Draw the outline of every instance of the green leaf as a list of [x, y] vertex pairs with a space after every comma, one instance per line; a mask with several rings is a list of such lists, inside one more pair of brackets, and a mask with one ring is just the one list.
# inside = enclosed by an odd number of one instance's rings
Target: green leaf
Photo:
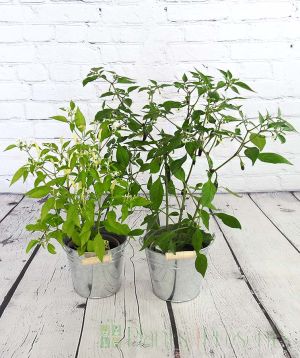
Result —
[[207, 259], [205, 255], [200, 253], [199, 255], [198, 253], [196, 258], [195, 265], [196, 269], [204, 278], [207, 268], [208, 264], [207, 263]]
[[210, 180], [204, 184], [202, 188], [202, 205], [208, 207], [211, 203], [212, 202], [217, 191], [217, 189], [215, 185]]
[[282, 135], [281, 134], [277, 134], [277, 138], [279, 139], [282, 144], [284, 144], [286, 142], [286, 138]]
[[293, 165], [292, 163], [282, 156], [278, 154], [274, 153], [269, 153], [265, 152], [267, 153], [260, 153], [258, 157], [259, 160], [263, 162], [277, 164], [286, 164]]
[[83, 80], [82, 85], [83, 83], [83, 87], [84, 86], [90, 82], [95, 81], [97, 78], [98, 80], [98, 75], [92, 75], [94, 76], [89, 76]]
[[131, 230], [128, 235], [131, 236], [139, 236], [143, 234], [144, 232], [144, 230], [142, 229], [133, 229], [135, 230]]
[[185, 181], [185, 173], [183, 169], [184, 168], [178, 168], [178, 169], [173, 172], [173, 173], [176, 178], [184, 183]]
[[68, 122], [67, 118], [63, 116], [53, 116], [49, 118], [62, 122], [66, 122], [64, 123]]
[[263, 150], [266, 144], [266, 140], [265, 136], [259, 134], [253, 133], [250, 136], [250, 141], [255, 145], [261, 150]]
[[251, 160], [253, 165], [254, 165], [257, 159], [258, 159], [259, 153], [260, 153], [258, 148], [254, 147], [250, 147], [252, 148], [247, 148], [244, 152], [247, 157]]
[[78, 212], [75, 206], [71, 204], [68, 209], [67, 212], [67, 217], [66, 221], [68, 222], [72, 222], [73, 223], [79, 227], [80, 227], [80, 221]]
[[41, 220], [43, 221], [47, 215], [49, 211], [53, 208], [55, 203], [55, 199], [52, 197], [50, 197], [43, 205], [41, 211]]
[[9, 145], [5, 148], [4, 152], [5, 151], [7, 151], [17, 147], [17, 145], [13, 144]]
[[259, 120], [260, 124], [263, 124], [265, 119], [264, 119], [263, 115], [259, 112]]
[[39, 244], [39, 240], [31, 240], [28, 244], [26, 249], [26, 253], [28, 253], [32, 248], [38, 244]]
[[73, 110], [75, 109], [75, 104], [71, 99], [69, 106], [70, 104], [70, 109]]
[[177, 169], [182, 168], [183, 163], [187, 160], [187, 156], [185, 154], [185, 156], [179, 159], [175, 160], [173, 160], [170, 164], [170, 169], [172, 173], [176, 171]]
[[139, 86], [131, 86], [127, 88], [128, 93], [129, 93], [139, 88]]
[[201, 210], [201, 211], [200, 215], [203, 223], [208, 230], [209, 228], [209, 224], [210, 216], [208, 212], [204, 210]]
[[101, 234], [99, 232], [95, 237], [93, 243], [94, 241], [94, 249], [97, 256], [102, 263], [103, 259], [103, 258], [105, 254], [105, 241], [103, 239]]
[[185, 173], [182, 167], [183, 163], [186, 161], [187, 157], [186, 154], [185, 156], [179, 159], [175, 160], [170, 163], [170, 169], [174, 176], [178, 179], [183, 182], [185, 181]]
[[26, 193], [26, 197], [27, 196], [31, 198], [41, 198], [49, 194], [51, 190], [51, 187], [47, 186], [42, 186], [34, 188]]
[[202, 246], [202, 234], [200, 229], [198, 228], [196, 228], [192, 237], [192, 244], [195, 250], [195, 251], [199, 252], [201, 250]]
[[91, 234], [91, 232], [90, 228], [89, 228], [84, 225], [82, 230], [79, 236], [80, 238], [81, 248], [83, 248], [86, 243], [87, 243], [90, 238]]
[[10, 186], [12, 185], [20, 179], [23, 175], [25, 171], [27, 171], [26, 167], [22, 167], [18, 169], [14, 175], [11, 181]]
[[238, 81], [238, 82], [233, 83], [237, 86], [249, 91], [255, 92], [255, 91], [251, 89], [251, 87], [246, 84], [246, 83]]
[[237, 228], [241, 229], [241, 225], [237, 218], [234, 217], [230, 215], [223, 213], [216, 213], [215, 215], [227, 226], [231, 227], [232, 228]]
[[50, 243], [48, 243], [47, 248], [48, 252], [52, 254], [56, 254], [56, 251], [54, 245]]
[[131, 84], [135, 83], [133, 80], [127, 77], [123, 76], [124, 77], [118, 77], [117, 82], [123, 84]]
[[119, 145], [118, 145], [116, 153], [116, 157], [119, 164], [124, 168], [126, 168], [128, 165], [130, 160], [130, 156], [129, 152], [126, 147]]
[[190, 157], [193, 159], [195, 155], [197, 148], [198, 150], [199, 145], [197, 141], [191, 141], [193, 142], [189, 142], [185, 144], [185, 148]]
[[80, 132], [82, 132], [84, 131], [86, 127], [86, 123], [84, 115], [82, 113], [78, 107], [75, 114], [75, 124], [77, 128], [78, 128]]
[[181, 108], [181, 102], [173, 101], [167, 101], [162, 104], [162, 105], [165, 109], [165, 110], [169, 111], [174, 108]]
[[114, 233], [119, 235], [123, 235], [127, 236], [130, 231], [128, 225], [124, 224], [120, 224], [120, 223], [116, 221], [116, 213], [111, 211], [109, 212], [108, 212], [106, 220], [103, 222], [105, 229], [109, 232]]
[[161, 165], [161, 159], [158, 157], [155, 158], [151, 161], [149, 165], [150, 173], [154, 174], [155, 173], [159, 172]]
[[135, 197], [130, 201], [131, 207], [140, 206], [144, 207], [145, 206], [149, 206], [147, 205], [152, 204], [150, 203], [152, 202], [147, 199], [143, 197]]
[[151, 185], [150, 190], [150, 199], [152, 203], [152, 206], [154, 210], [158, 210], [162, 202], [164, 193], [163, 185], [162, 184], [160, 178], [159, 178]]

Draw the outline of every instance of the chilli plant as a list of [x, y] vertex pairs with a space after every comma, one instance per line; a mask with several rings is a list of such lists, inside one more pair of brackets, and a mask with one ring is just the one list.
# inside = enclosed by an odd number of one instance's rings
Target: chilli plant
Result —
[[[196, 268], [204, 277], [207, 267], [207, 260], [201, 249], [205, 248], [214, 239], [209, 224], [212, 216], [218, 217], [225, 225], [234, 228], [241, 228], [238, 218], [219, 211], [212, 202], [219, 187], [219, 173], [224, 166], [233, 161], [237, 161], [243, 171], [247, 160], [253, 165], [258, 161], [277, 164], [292, 164], [279, 154], [265, 151], [267, 140], [274, 140], [284, 143], [286, 133], [295, 130], [292, 125], [282, 118], [280, 111], [275, 115], [258, 113], [258, 118], [247, 118], [242, 110], [240, 90], [253, 91], [248, 85], [233, 76], [230, 71], [220, 71], [220, 79], [216, 80], [212, 77], [196, 70], [182, 76], [182, 79], [173, 83], [159, 83], [153, 80], [146, 86], [138, 87], [133, 80], [99, 67], [91, 70], [83, 84], [98, 80], [109, 85], [108, 90], [100, 95], [102, 106], [95, 119], [104, 133], [111, 130], [112, 125], [117, 127], [119, 135], [116, 141], [118, 147], [126, 148], [122, 153], [128, 163], [126, 174], [131, 195], [143, 194], [144, 200], [138, 197], [138, 203], [149, 209], [144, 221], [147, 226], [147, 233], [144, 239], [143, 249], [147, 247], [163, 253], [194, 249], [196, 253]], [[216, 160], [216, 150], [227, 142], [233, 152], [224, 161]], [[135, 103], [144, 103], [139, 111], [133, 104], [135, 98], [139, 95]], [[127, 217], [127, 203], [121, 210]], [[231, 193], [230, 189], [224, 188]]]
[[[264, 151], [267, 140], [271, 139], [284, 143], [286, 132], [295, 130], [292, 125], [282, 118], [280, 111], [274, 116], [259, 113], [256, 119], [248, 119], [242, 111], [240, 90], [253, 91], [248, 85], [233, 76], [230, 71], [220, 71], [221, 78], [217, 81], [212, 77], [195, 70], [182, 76], [182, 80], [169, 84], [161, 84], [151, 80], [149, 85], [140, 89], [146, 92], [148, 100], [144, 108], [143, 122], [147, 124], [150, 133], [146, 139], [149, 148], [146, 162], [138, 161], [141, 171], [151, 172], [147, 185], [151, 202], [150, 212], [145, 218], [148, 228], [148, 233], [144, 241], [144, 247], [157, 249], [164, 253], [193, 249], [196, 251], [196, 268], [204, 277], [207, 267], [207, 257], [200, 251], [214, 239], [209, 227], [210, 219], [213, 215], [218, 218], [226, 225], [233, 228], [241, 228], [238, 218], [219, 211], [212, 202], [220, 184], [219, 173], [223, 167], [234, 160], [239, 163], [241, 170], [245, 170], [245, 164], [248, 159], [253, 166], [258, 161], [277, 164], [292, 164], [279, 154]], [[215, 150], [225, 142], [229, 142], [232, 153], [223, 161], [216, 160]], [[170, 90], [177, 93], [176, 99], [165, 100]], [[230, 189], [224, 188], [231, 193]]]
[[71, 239], [71, 247], [77, 250], [80, 255], [87, 251], [95, 252], [101, 261], [110, 244], [103, 237], [103, 231], [119, 235], [133, 236], [142, 234], [142, 229], [131, 230], [129, 226], [124, 222], [136, 207], [150, 204], [147, 199], [138, 195], [139, 187], [135, 183], [131, 174], [130, 160], [132, 155], [122, 142], [121, 128], [124, 122], [115, 117], [110, 120], [105, 120], [105, 105], [97, 114], [93, 122], [87, 125], [86, 120], [79, 107], [71, 101], [68, 109], [62, 109], [64, 114], [52, 117], [56, 121], [64, 122], [69, 128], [69, 138], [40, 144], [21, 142], [8, 146], [6, 150], [17, 148], [28, 155], [28, 160], [13, 176], [11, 184], [22, 178], [25, 182], [29, 175], [35, 178], [33, 188], [26, 195], [31, 198], [44, 198], [39, 218], [35, 223], [27, 225], [27, 230], [41, 232], [40, 238], [29, 241], [27, 252], [38, 244], [47, 249], [51, 253], [55, 253], [54, 241], [65, 245], [66, 238]]

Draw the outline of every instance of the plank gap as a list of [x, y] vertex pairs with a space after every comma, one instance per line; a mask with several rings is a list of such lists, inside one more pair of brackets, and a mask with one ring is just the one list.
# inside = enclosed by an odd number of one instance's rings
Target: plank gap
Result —
[[249, 289], [251, 294], [257, 303], [259, 307], [268, 321], [280, 344], [283, 350], [284, 356], [288, 358], [292, 358], [292, 356], [288, 349], [287, 345], [284, 340], [276, 325], [269, 314], [260, 300], [254, 291], [246, 275], [245, 274], [243, 269], [228, 240], [217, 219], [216, 219], [214, 215], [213, 217], [218, 227], [221, 232], [224, 239], [232, 255], [245, 282]]
[[170, 320], [171, 328], [173, 337], [174, 347], [174, 358], [180, 358], [180, 352], [178, 334], [176, 324], [176, 323], [173, 310], [172, 305], [170, 301], [166, 301], [166, 303]]
[[133, 261], [133, 259], [135, 255], [135, 251], [132, 245], [129, 240], [129, 245], [131, 246], [132, 252], [132, 256], [130, 256], [130, 261], [132, 265], [133, 271], [133, 277], [134, 289], [135, 297], [137, 305], [137, 311], [139, 323], [140, 331], [140, 332], [143, 336], [143, 331], [141, 321], [140, 306], [137, 292], [136, 277], [136, 272], [135, 265]]
[[3, 218], [1, 218], [0, 223], [1, 224], [11, 213], [22, 201], [25, 197], [25, 195], [23, 195], [20, 200], [16, 202], [14, 206], [5, 214]]
[[17, 277], [13, 284], [4, 298], [3, 301], [0, 306], [0, 319], [3, 314], [10, 301], [14, 294], [21, 281], [25, 274], [27, 270], [37, 253], [40, 247], [41, 246], [36, 246], [34, 250], [28, 260], [23, 267], [20, 273]]
[[300, 250], [295, 245], [283, 232], [274, 222], [262, 209], [258, 204], [252, 197], [251, 194], [248, 194], [248, 195], [250, 199], [255, 205], [262, 213], [272, 224], [281, 234], [290, 244], [299, 254], [300, 252]]
[[300, 201], [299, 195], [298, 197], [295, 193], [296, 192], [290, 192], [296, 199], [298, 201]]
[[78, 342], [76, 352], [75, 354], [75, 358], [79, 357], [78, 356], [80, 346], [81, 342], [82, 336], [85, 320], [86, 311], [88, 302], [88, 299], [86, 299], [85, 305], [83, 307], [84, 310], [82, 322], [81, 329]]

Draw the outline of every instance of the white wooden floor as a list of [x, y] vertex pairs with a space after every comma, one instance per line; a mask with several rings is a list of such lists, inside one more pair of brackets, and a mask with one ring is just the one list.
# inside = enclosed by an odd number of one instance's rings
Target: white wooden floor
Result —
[[[155, 358], [174, 357], [188, 358], [219, 357], [249, 357], [253, 358], [300, 357], [300, 193], [245, 194], [241, 199], [227, 195], [219, 195], [216, 201], [218, 207], [229, 213], [234, 212], [242, 223], [243, 231], [230, 229], [217, 222], [211, 223], [217, 238], [209, 254], [209, 268], [202, 291], [198, 298], [190, 302], [181, 304], [168, 304], [153, 295], [144, 252], [139, 252], [137, 243], [132, 242], [127, 251], [123, 286], [115, 296], [101, 300], [83, 299], [73, 292], [70, 275], [65, 256], [61, 250], [57, 255], [52, 256], [38, 248], [29, 256], [24, 251], [31, 234], [23, 228], [34, 218], [41, 204], [18, 195], [0, 194], [0, 358], [39, 358], [58, 357], [65, 358], [122, 357], [126, 358], [143, 357]], [[134, 221], [139, 222], [144, 214], [138, 213]]]

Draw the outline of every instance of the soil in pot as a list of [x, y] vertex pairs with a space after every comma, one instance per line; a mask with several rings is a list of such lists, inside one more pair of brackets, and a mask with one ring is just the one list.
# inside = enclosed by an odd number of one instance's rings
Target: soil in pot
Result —
[[[101, 229], [100, 232], [104, 240], [108, 241], [109, 247], [110, 250], [115, 248], [122, 244], [126, 241], [126, 236], [120, 235], [114, 233], [110, 233], [105, 230], [106, 229]], [[68, 247], [74, 250], [77, 250], [78, 246], [75, 245], [69, 237], [65, 237], [64, 240], [64, 244]]]

